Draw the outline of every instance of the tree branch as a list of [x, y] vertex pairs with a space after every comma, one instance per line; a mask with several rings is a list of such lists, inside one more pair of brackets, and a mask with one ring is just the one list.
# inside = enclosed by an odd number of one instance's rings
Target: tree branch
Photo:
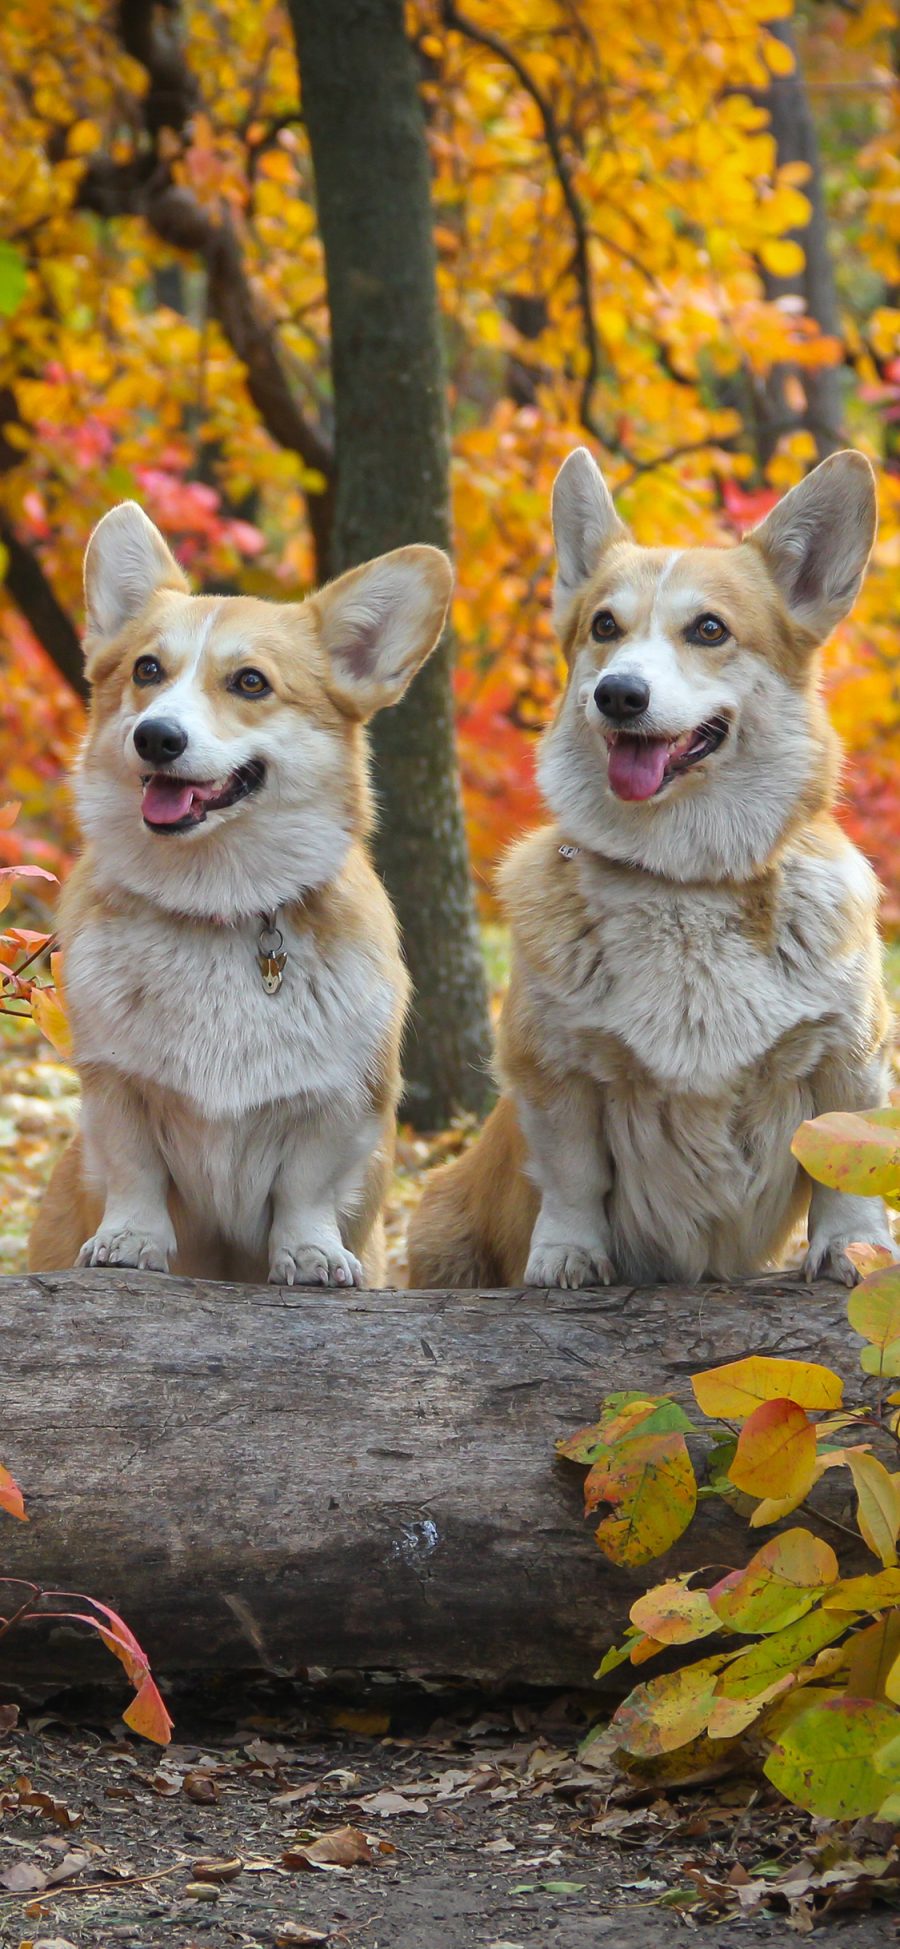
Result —
[[150, 86], [142, 104], [150, 151], [122, 165], [100, 154], [87, 163], [77, 199], [81, 207], [104, 216], [135, 215], [142, 217], [165, 244], [201, 257], [207, 269], [209, 308], [245, 369], [248, 393], [268, 433], [278, 446], [297, 453], [306, 466], [323, 474], [327, 490], [305, 496], [319, 574], [327, 575], [332, 513], [334, 461], [332, 445], [326, 433], [303, 413], [278, 345], [274, 322], [266, 317], [249, 277], [235, 226], [227, 212], [215, 213], [203, 207], [187, 188], [174, 184], [157, 148], [157, 136], [165, 126], [183, 135], [197, 106], [198, 90], [175, 37], [152, 0], [119, 0], [119, 30], [125, 50], [147, 70]]
[[[638, 459], [608, 431], [601, 427], [592, 410], [593, 395], [601, 373], [602, 355], [594, 317], [593, 280], [590, 262], [590, 225], [574, 184], [573, 170], [553, 104], [515, 50], [493, 30], [478, 25], [459, 12], [453, 0], [442, 0], [443, 24], [491, 52], [508, 65], [536, 107], [541, 118], [545, 139], [572, 227], [574, 238], [574, 265], [588, 361], [580, 393], [579, 418], [586, 431], [603, 446], [626, 461], [630, 468], [629, 479], [668, 463], [683, 454], [736, 444], [732, 439], [709, 438], [676, 447], [647, 462]], [[602, 246], [622, 258], [652, 283], [652, 275], [634, 254], [623, 247], [603, 237]]]
[[602, 444], [609, 444], [592, 416], [592, 402], [602, 363], [593, 307], [593, 285], [589, 254], [590, 232], [586, 215], [574, 185], [572, 165], [565, 148], [562, 132], [551, 102], [514, 49], [492, 30], [479, 26], [460, 13], [453, 0], [443, 0], [442, 13], [444, 24], [491, 52], [509, 66], [536, 107], [540, 116], [547, 145], [574, 234], [574, 264], [588, 360], [580, 395], [580, 419], [586, 430]]
[[8, 561], [5, 579], [6, 590], [62, 676], [80, 697], [86, 697], [87, 691], [80, 638], [68, 614], [59, 602], [35, 552], [19, 538], [5, 516], [0, 513], [0, 542], [7, 553]]
[[[18, 536], [6, 512], [0, 508], [0, 543], [7, 556], [6, 572], [2, 579], [6, 591], [62, 676], [79, 696], [84, 697], [87, 692], [80, 639], [68, 613], [59, 602], [36, 552]], [[19, 420], [15, 397], [10, 386], [0, 389], [0, 476], [9, 473], [22, 462], [22, 453], [5, 436], [5, 429]]]

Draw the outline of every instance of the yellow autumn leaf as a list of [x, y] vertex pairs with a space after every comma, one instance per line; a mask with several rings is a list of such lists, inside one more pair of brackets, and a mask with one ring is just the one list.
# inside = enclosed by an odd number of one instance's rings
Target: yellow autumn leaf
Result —
[[799, 1526], [765, 1542], [738, 1578], [729, 1577], [709, 1593], [709, 1603], [715, 1618], [733, 1632], [764, 1635], [782, 1628], [810, 1610], [838, 1577], [838, 1561], [831, 1546]]
[[832, 1188], [860, 1195], [889, 1195], [900, 1187], [900, 1109], [891, 1106], [858, 1112], [830, 1112], [800, 1125], [792, 1141], [792, 1151], [809, 1175]]
[[635, 1689], [612, 1716], [611, 1728], [623, 1748], [636, 1756], [649, 1757], [672, 1751], [687, 1743], [704, 1730], [713, 1707], [716, 1679], [725, 1661], [722, 1656], [715, 1656], [653, 1679]]
[[763, 45], [763, 53], [767, 65], [773, 74], [782, 77], [792, 74], [795, 67], [795, 61], [790, 47], [773, 35], [769, 34], [765, 38]]
[[841, 1580], [828, 1593], [823, 1600], [824, 1608], [859, 1613], [900, 1605], [900, 1568], [888, 1568], [879, 1572]]
[[844, 1383], [829, 1369], [816, 1363], [754, 1355], [740, 1361], [702, 1372], [692, 1377], [694, 1395], [702, 1412], [712, 1418], [743, 1420], [755, 1412], [761, 1403], [785, 1398], [808, 1410], [834, 1410], [842, 1404]]
[[805, 257], [802, 247], [795, 241], [785, 238], [764, 238], [760, 245], [760, 257], [767, 270], [777, 277], [794, 277], [803, 271], [805, 264]]
[[75, 122], [69, 130], [66, 140], [68, 154], [75, 156], [87, 156], [98, 150], [102, 145], [102, 133], [97, 123], [85, 117]]
[[634, 1567], [645, 1563], [669, 1549], [690, 1522], [696, 1507], [696, 1479], [683, 1436], [679, 1433], [666, 1433], [622, 1442], [609, 1457], [594, 1464], [584, 1482], [585, 1506], [589, 1510], [603, 1503], [610, 1503], [612, 1513], [601, 1522], [594, 1535], [602, 1551], [616, 1563]]
[[852, 1448], [845, 1451], [845, 1458], [852, 1475], [858, 1498], [857, 1521], [864, 1541], [886, 1568], [897, 1565], [896, 1541], [900, 1527], [896, 1480], [878, 1459], [870, 1454]]

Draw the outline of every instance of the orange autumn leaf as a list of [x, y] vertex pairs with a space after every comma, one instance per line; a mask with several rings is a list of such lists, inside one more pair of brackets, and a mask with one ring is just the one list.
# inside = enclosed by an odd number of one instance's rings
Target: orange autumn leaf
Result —
[[11, 899], [15, 882], [21, 880], [40, 880], [56, 884], [56, 875], [37, 866], [29, 865], [16, 865], [11, 867], [0, 868], [0, 912], [7, 907]]
[[794, 1400], [783, 1398], [763, 1402], [745, 1422], [728, 1475], [734, 1485], [746, 1493], [761, 1498], [782, 1498], [805, 1495], [815, 1479], [817, 1455], [816, 1433], [805, 1412]]
[[128, 1625], [113, 1609], [88, 1596], [86, 1600], [93, 1608], [95, 1615], [82, 1612], [54, 1613], [82, 1623], [95, 1630], [106, 1646], [122, 1663], [137, 1694], [123, 1716], [126, 1723], [143, 1736], [163, 1746], [170, 1742], [172, 1721], [150, 1672], [148, 1659]]
[[170, 1742], [173, 1722], [152, 1677], [148, 1674], [140, 1684], [135, 1697], [131, 1704], [122, 1714], [123, 1721], [136, 1733], [157, 1744], [165, 1745]]
[[6, 1468], [0, 1465], [0, 1508], [21, 1521], [28, 1521], [22, 1492], [14, 1478]]
[[42, 1033], [61, 1056], [69, 1061], [74, 1053], [71, 1027], [66, 1010], [64, 991], [62, 983], [62, 956], [58, 951], [50, 956], [51, 973], [54, 978], [53, 985], [33, 988], [31, 994], [31, 1008], [33, 1017]]

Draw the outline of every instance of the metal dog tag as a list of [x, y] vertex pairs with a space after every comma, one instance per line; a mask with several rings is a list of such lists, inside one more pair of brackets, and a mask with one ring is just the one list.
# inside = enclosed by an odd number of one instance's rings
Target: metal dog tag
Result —
[[263, 988], [267, 994], [275, 994], [282, 984], [283, 972], [287, 958], [286, 953], [282, 952], [274, 955], [265, 955], [261, 953], [258, 958]]
[[282, 984], [287, 955], [283, 945], [283, 936], [277, 925], [277, 913], [264, 917], [258, 940], [258, 962], [264, 991], [271, 995], [277, 993]]

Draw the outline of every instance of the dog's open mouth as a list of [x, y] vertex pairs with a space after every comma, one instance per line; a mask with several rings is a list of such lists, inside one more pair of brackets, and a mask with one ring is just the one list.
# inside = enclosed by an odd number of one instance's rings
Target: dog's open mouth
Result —
[[265, 778], [265, 767], [261, 761], [255, 760], [239, 768], [223, 780], [194, 781], [163, 772], [152, 773], [143, 778], [142, 815], [146, 826], [152, 831], [167, 834], [182, 832], [200, 825], [210, 813], [230, 807], [260, 788]]
[[625, 801], [641, 801], [654, 797], [670, 779], [692, 768], [719, 748], [728, 734], [729, 722], [725, 716], [716, 716], [676, 739], [649, 736], [628, 732], [606, 732], [609, 757], [609, 784], [616, 796]]

